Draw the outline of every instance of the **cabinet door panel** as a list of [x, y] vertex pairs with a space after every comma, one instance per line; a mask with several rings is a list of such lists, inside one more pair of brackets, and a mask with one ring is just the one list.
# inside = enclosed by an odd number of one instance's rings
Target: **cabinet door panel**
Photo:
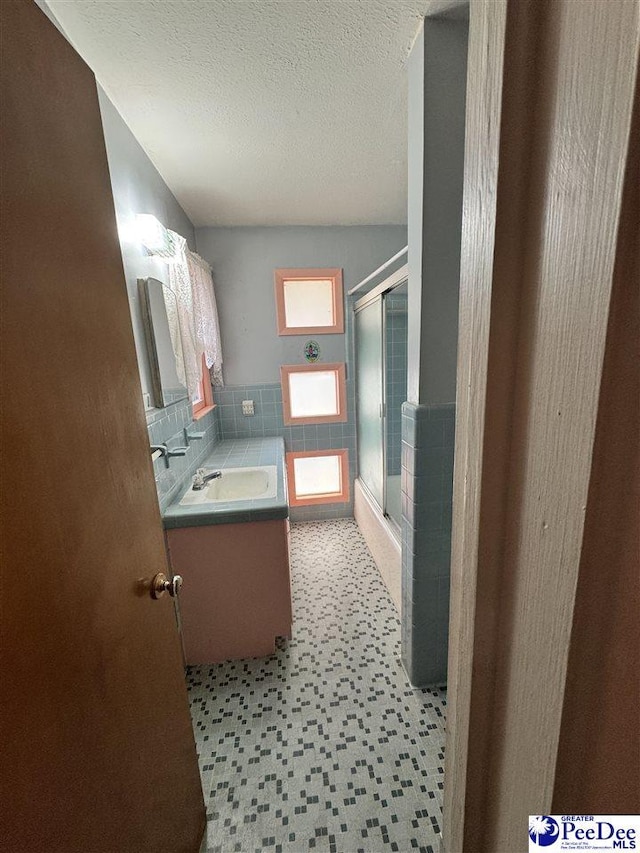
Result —
[[182, 575], [185, 581], [180, 602], [183, 638], [187, 663], [191, 664], [220, 662], [229, 659], [263, 656], [274, 653], [276, 636], [291, 636], [292, 612], [286, 520], [267, 521], [170, 529], [167, 534], [173, 571]]

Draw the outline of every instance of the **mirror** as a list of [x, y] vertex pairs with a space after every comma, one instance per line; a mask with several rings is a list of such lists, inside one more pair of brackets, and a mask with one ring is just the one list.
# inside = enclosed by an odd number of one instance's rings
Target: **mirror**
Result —
[[155, 407], [162, 408], [187, 398], [187, 389], [178, 374], [183, 364], [182, 348], [177, 320], [177, 302], [175, 294], [159, 280], [149, 278], [138, 280], [141, 308], [151, 372], [153, 403]]

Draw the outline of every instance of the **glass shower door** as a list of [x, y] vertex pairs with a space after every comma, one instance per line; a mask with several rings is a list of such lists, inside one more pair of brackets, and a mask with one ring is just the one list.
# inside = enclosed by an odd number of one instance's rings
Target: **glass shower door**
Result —
[[407, 352], [408, 330], [408, 288], [407, 281], [383, 295], [385, 354], [384, 360], [385, 378], [385, 438], [386, 448], [385, 471], [386, 484], [384, 513], [400, 528], [402, 519], [401, 514], [401, 460], [402, 438], [402, 406], [407, 398]]
[[379, 298], [359, 309], [355, 315], [356, 338], [356, 388], [359, 477], [380, 507], [384, 508], [384, 440], [383, 401], [383, 325], [382, 300]]

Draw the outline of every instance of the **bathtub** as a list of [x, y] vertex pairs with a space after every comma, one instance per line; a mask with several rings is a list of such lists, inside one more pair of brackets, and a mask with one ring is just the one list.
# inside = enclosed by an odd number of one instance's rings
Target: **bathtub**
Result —
[[376, 503], [369, 495], [367, 490], [357, 478], [354, 485], [354, 515], [359, 528], [364, 538], [400, 616], [401, 614], [401, 545], [391, 524], [384, 516]]

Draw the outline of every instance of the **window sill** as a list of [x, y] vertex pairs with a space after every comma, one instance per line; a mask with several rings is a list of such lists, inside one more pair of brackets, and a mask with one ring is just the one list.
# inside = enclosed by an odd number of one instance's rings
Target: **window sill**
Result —
[[216, 404], [211, 404], [213, 405], [208, 405], [201, 408], [198, 411], [193, 413], [193, 420], [196, 421], [200, 419], [210, 412], [216, 408]]

